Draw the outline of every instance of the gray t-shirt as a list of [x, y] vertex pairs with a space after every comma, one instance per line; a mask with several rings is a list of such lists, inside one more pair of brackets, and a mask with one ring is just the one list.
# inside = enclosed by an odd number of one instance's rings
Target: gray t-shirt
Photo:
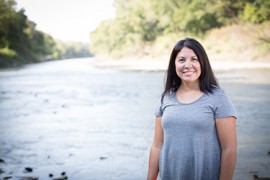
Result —
[[162, 124], [164, 135], [164, 142], [160, 153], [159, 168], [159, 177], [163, 180], [218, 180], [220, 175], [221, 153], [221, 149], [217, 133], [215, 122], [216, 118], [221, 118], [231, 116], [236, 117], [236, 113], [233, 105], [230, 99], [224, 91], [218, 87], [211, 93], [205, 93], [197, 100], [191, 103], [180, 103], [174, 92], [168, 93], [160, 103], [156, 110], [155, 115], [158, 116], [162, 116]]

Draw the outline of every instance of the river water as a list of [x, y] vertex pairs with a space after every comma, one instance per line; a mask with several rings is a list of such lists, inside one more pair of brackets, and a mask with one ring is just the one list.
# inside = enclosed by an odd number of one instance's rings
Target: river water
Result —
[[[93, 66], [93, 59], [85, 58], [40, 63], [17, 68], [0, 70], [0, 159], [4, 161], [0, 165], [0, 179], [10, 176], [14, 179], [27, 176], [36, 176], [43, 180], [50, 179], [49, 174], [59, 178], [64, 171], [69, 179], [89, 180], [110, 179], [128, 179], [141, 180], [146, 179], [150, 146], [153, 138], [154, 118], [154, 111], [163, 87], [164, 72], [124, 71], [109, 69], [97, 68]], [[253, 69], [251, 70], [241, 70], [221, 71], [215, 72], [220, 83], [230, 96], [238, 112], [237, 128], [238, 134], [238, 158], [234, 180], [251, 179], [253, 174], [270, 177], [270, 125], [269, 121], [270, 115], [270, 74], [269, 69]], [[33, 172], [25, 172], [25, 167], [30, 167]]]

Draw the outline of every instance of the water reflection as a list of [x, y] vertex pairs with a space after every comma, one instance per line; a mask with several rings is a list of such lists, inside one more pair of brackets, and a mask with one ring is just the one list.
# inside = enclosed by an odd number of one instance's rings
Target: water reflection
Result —
[[[6, 162], [0, 164], [0, 168], [5, 172], [0, 174], [1, 178], [12, 172], [13, 176], [25, 176], [24, 167], [32, 167], [33, 171], [30, 175], [37, 176], [41, 179], [47, 179], [49, 174], [60, 175], [64, 170], [70, 179], [145, 179], [147, 171], [149, 150], [152, 139], [154, 122], [153, 112], [163, 87], [163, 72], [139, 72], [119, 71], [92, 67], [92, 59], [78, 59], [44, 63], [26, 66], [22, 68], [4, 70], [0, 71], [0, 158]], [[269, 142], [269, 123], [265, 122], [270, 118], [269, 108], [270, 102], [270, 83], [267, 78], [270, 74], [269, 70], [235, 70], [231, 71], [216, 72], [222, 86], [230, 95], [238, 111], [238, 159], [235, 179], [247, 179], [252, 178], [250, 171], [256, 172], [264, 176], [270, 176], [269, 172], [270, 165], [267, 153], [270, 149]]]

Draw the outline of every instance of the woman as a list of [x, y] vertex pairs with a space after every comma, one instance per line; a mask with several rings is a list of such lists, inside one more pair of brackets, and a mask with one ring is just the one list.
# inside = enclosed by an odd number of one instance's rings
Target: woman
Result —
[[159, 179], [166, 180], [231, 180], [233, 176], [236, 160], [236, 114], [233, 106], [229, 98], [224, 91], [220, 88], [211, 68], [206, 52], [200, 43], [194, 39], [187, 38], [178, 42], [173, 49], [170, 58], [164, 92], [163, 92], [160, 103], [156, 111], [156, 117], [154, 138], [150, 153], [148, 175], [147, 179], [150, 180], [156, 179], [159, 174]]

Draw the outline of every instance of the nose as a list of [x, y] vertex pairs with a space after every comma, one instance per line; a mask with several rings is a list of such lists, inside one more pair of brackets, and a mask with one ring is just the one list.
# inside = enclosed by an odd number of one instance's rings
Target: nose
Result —
[[186, 61], [184, 65], [184, 67], [186, 67], [187, 68], [192, 66], [192, 63], [190, 61]]

